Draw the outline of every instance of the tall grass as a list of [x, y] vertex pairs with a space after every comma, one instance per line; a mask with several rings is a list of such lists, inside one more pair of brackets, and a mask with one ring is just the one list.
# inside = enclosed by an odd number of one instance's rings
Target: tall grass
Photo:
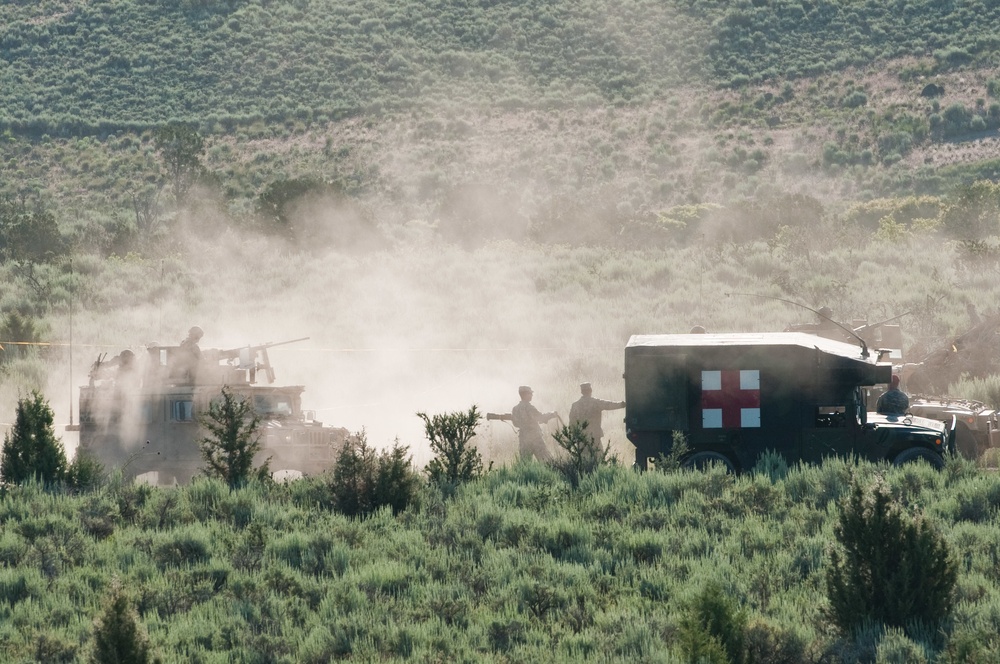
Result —
[[[313, 479], [298, 485], [252, 485], [233, 491], [213, 480], [171, 489], [143, 489], [142, 500], [121, 484], [74, 496], [32, 485], [11, 489], [0, 501], [0, 626], [7, 658], [25, 659], [42, 647], [52, 652], [83, 652], [114, 576], [120, 578], [156, 651], [168, 661], [263, 656], [317, 661], [345, 656], [393, 661], [430, 655], [492, 660], [644, 657], [661, 661], [683, 661], [686, 654], [679, 635], [706, 584], [718, 583], [743, 616], [744, 648], [771, 659], [793, 652], [848, 652], [825, 627], [823, 582], [836, 516], [852, 482], [882, 480], [903, 509], [920, 512], [942, 533], [959, 566], [954, 625], [938, 639], [874, 632], [869, 647], [895, 653], [926, 649], [928, 661], [945, 661], [959, 650], [985, 661], [1000, 655], [996, 641], [982, 637], [1000, 624], [996, 519], [1000, 490], [994, 476], [967, 463], [939, 472], [919, 466], [900, 468], [833, 460], [821, 466], [794, 466], [773, 477], [762, 472], [733, 477], [717, 471], [638, 472], [614, 465], [584, 477], [577, 488], [541, 463], [519, 461], [465, 484], [447, 501], [432, 491], [395, 517], [387, 508], [363, 520], [349, 519], [307, 499]], [[114, 533], [104, 537], [83, 518], [110, 518]], [[125, 519], [111, 505], [135, 512]]]

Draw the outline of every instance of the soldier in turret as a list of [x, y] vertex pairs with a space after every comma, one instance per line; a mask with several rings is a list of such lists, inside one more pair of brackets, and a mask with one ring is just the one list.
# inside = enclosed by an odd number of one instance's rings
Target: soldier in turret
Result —
[[192, 384], [196, 382], [198, 367], [201, 360], [201, 351], [198, 343], [203, 336], [203, 331], [198, 325], [189, 329], [188, 335], [180, 344], [172, 359], [171, 377], [184, 383]]
[[878, 398], [876, 405], [876, 412], [880, 414], [900, 416], [905, 415], [909, 407], [909, 400], [907, 395], [899, 388], [900, 382], [900, 378], [898, 374], [892, 374], [890, 382], [890, 388]]

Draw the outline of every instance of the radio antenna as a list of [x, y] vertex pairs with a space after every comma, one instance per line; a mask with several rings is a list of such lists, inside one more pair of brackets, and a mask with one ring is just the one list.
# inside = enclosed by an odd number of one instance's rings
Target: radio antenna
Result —
[[726, 295], [735, 295], [771, 299], [803, 308], [832, 323], [858, 341], [862, 349], [861, 356], [867, 359], [870, 355], [866, 343], [862, 337], [858, 335], [855, 331], [843, 325], [822, 313], [810, 307], [794, 301], [774, 296], [760, 294], [733, 292]]
[[73, 305], [75, 290], [74, 280], [73, 259], [71, 253], [69, 258], [70, 276], [69, 318], [69, 387], [70, 391], [69, 406], [69, 411], [70, 415], [69, 420], [70, 426], [74, 425], [73, 393]]

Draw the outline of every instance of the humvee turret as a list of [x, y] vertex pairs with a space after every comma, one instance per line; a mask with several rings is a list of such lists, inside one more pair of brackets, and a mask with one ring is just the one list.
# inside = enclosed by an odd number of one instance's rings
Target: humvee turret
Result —
[[109, 468], [120, 468], [130, 477], [148, 474], [160, 484], [188, 483], [203, 465], [198, 440], [206, 434], [199, 425], [199, 416], [207, 411], [212, 400], [220, 398], [224, 386], [234, 395], [248, 400], [261, 420], [260, 437], [262, 448], [255, 462], [259, 465], [269, 458], [271, 472], [286, 471], [312, 476], [331, 468], [347, 437], [347, 429], [325, 426], [300, 406], [304, 386], [277, 386], [266, 349], [280, 344], [272, 343], [226, 350], [210, 349], [203, 351], [193, 365], [177, 371], [182, 361], [190, 362], [182, 346], [150, 345], [136, 357], [129, 350], [114, 358], [99, 357], [91, 368], [89, 384], [80, 388], [79, 419], [79, 448]]
[[751, 469], [763, 453], [774, 450], [790, 462], [818, 462], [831, 455], [848, 456], [899, 464], [921, 458], [940, 468], [946, 455], [954, 452], [954, 419], [950, 425], [920, 417], [879, 415], [867, 412], [865, 387], [888, 382], [893, 368], [871, 356], [865, 345], [851, 344], [800, 332], [752, 334], [634, 335], [625, 347], [626, 435], [636, 448], [636, 464], [643, 468], [672, 452], [675, 432], [684, 434], [689, 449], [681, 461], [690, 468], [718, 462], [737, 472]]

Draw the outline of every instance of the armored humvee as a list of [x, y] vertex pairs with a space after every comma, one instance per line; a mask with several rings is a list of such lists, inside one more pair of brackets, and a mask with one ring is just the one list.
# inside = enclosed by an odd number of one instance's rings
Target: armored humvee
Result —
[[[977, 460], [986, 450], [1000, 446], [1000, 419], [996, 410], [979, 401], [941, 396], [909, 393], [910, 404], [908, 412], [913, 415], [949, 423], [954, 419], [956, 423], [956, 451], [967, 459]], [[882, 387], [869, 390], [868, 402], [873, 408], [878, 397], [884, 391]], [[903, 383], [902, 389], [908, 392], [908, 387]]]
[[[1000, 317], [986, 317], [963, 334], [938, 343], [935, 350], [911, 348], [908, 354], [924, 355], [917, 363], [904, 358], [902, 327], [884, 322], [871, 324], [867, 320], [854, 319], [850, 327], [829, 320], [827, 325], [803, 324], [788, 326], [785, 331], [801, 331], [837, 339], [848, 340], [853, 336], [878, 349], [881, 357], [890, 360], [902, 379], [901, 387], [909, 396], [909, 414], [946, 423], [956, 420], [956, 451], [966, 458], [975, 460], [988, 449], [1000, 446], [1000, 416], [997, 411], [978, 401], [942, 396], [961, 375], [985, 376], [995, 371], [998, 326]], [[868, 390], [868, 404], [871, 409], [887, 386], [879, 386]]]
[[304, 386], [276, 386], [266, 349], [280, 344], [266, 344], [225, 350], [211, 349], [201, 352], [192, 366], [181, 361], [189, 355], [182, 346], [149, 345], [138, 357], [127, 350], [115, 358], [99, 357], [91, 368], [89, 384], [80, 388], [79, 417], [79, 448], [109, 468], [120, 468], [130, 477], [145, 475], [158, 484], [188, 483], [203, 465], [198, 440], [205, 435], [198, 420], [226, 385], [235, 396], [247, 399], [261, 419], [260, 434], [262, 449], [255, 461], [258, 465], [269, 458], [271, 472], [286, 471], [310, 476], [331, 468], [348, 435], [347, 429], [325, 426], [300, 406]]
[[675, 431], [685, 434], [689, 450], [681, 462], [693, 468], [717, 461], [735, 472], [751, 469], [766, 450], [780, 453], [789, 462], [817, 462], [830, 455], [850, 456], [899, 464], [921, 458], [940, 468], [946, 455], [954, 452], [954, 419], [949, 426], [935, 420], [908, 416], [888, 416], [867, 412], [865, 387], [889, 382], [892, 367], [871, 357], [866, 347], [799, 332], [788, 333], [643, 335], [632, 336], [625, 349], [626, 435], [636, 448], [636, 464], [643, 468], [671, 452]]

